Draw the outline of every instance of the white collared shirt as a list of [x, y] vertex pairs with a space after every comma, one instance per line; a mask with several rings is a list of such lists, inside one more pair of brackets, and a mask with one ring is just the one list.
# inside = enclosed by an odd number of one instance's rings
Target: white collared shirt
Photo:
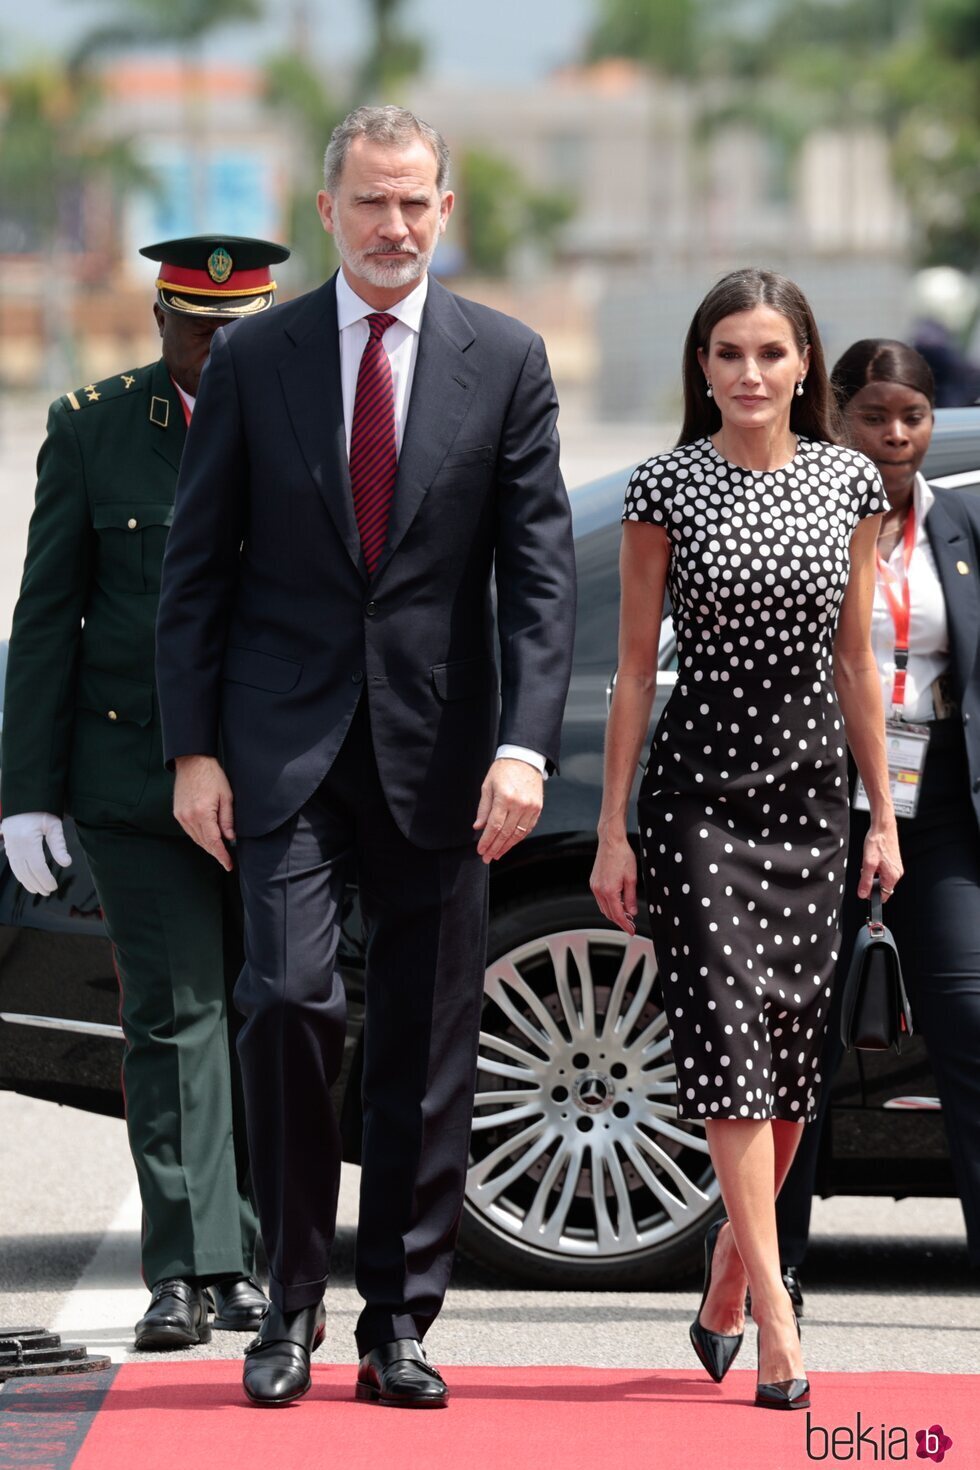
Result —
[[[382, 341], [388, 357], [392, 376], [397, 452], [401, 452], [415, 367], [422, 316], [428, 289], [427, 273], [406, 297], [384, 310], [397, 319], [384, 334]], [[347, 449], [349, 453], [357, 381], [362, 354], [369, 337], [367, 318], [377, 311], [357, 295], [341, 270], [337, 276], [337, 300], [340, 343], [341, 381]]]
[[[908, 722], [931, 720], [935, 715], [932, 691], [933, 681], [947, 670], [949, 659], [949, 634], [944, 595], [926, 530], [926, 521], [935, 497], [925, 478], [918, 474], [913, 488], [913, 502], [916, 520], [916, 535], [909, 569], [910, 609], [909, 659], [907, 668], [904, 705], [893, 713]], [[893, 619], [878, 577], [872, 613], [871, 642], [881, 678], [886, 718], [892, 715], [892, 693], [895, 668], [895, 633]], [[903, 573], [903, 543], [900, 538], [887, 563], [897, 579], [899, 597]]]
[[[382, 337], [392, 374], [397, 452], [401, 452], [415, 368], [422, 317], [428, 289], [428, 274], [406, 297], [384, 310], [396, 319]], [[362, 354], [370, 334], [366, 318], [377, 310], [358, 296], [340, 269], [336, 278], [342, 395], [347, 449], [349, 454], [357, 382]], [[524, 760], [545, 775], [546, 760], [538, 752], [514, 745], [500, 745], [496, 757]]]
[[181, 398], [187, 409], [188, 413], [192, 415], [196, 401], [196, 396], [189, 394], [174, 380], [172, 380]]

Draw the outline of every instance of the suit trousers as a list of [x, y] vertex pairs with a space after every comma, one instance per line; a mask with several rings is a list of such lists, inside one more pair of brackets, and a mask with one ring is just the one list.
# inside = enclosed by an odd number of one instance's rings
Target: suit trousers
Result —
[[[965, 1216], [969, 1260], [980, 1267], [980, 836], [970, 796], [969, 776], [961, 723], [953, 719], [933, 723], [917, 817], [898, 820], [899, 840], [905, 873], [883, 914], [897, 944], [911, 1004], [914, 1030], [924, 1039], [936, 1081], [957, 1189]], [[841, 993], [856, 934], [867, 917], [867, 905], [855, 897], [869, 815], [851, 810], [841, 953], [821, 1071], [824, 1080], [817, 1117], [805, 1128], [796, 1158], [776, 1203], [781, 1260], [798, 1265], [805, 1256], [822, 1126], [829, 1105], [832, 1080], [843, 1054], [840, 1032]]]
[[245, 1019], [238, 1045], [245, 1083], [249, 1144], [273, 1302], [288, 1312], [320, 1300], [328, 1278], [341, 1164], [341, 1140], [330, 1091], [341, 1070], [345, 1036], [345, 994], [337, 958], [345, 884], [356, 879], [366, 931], [362, 1171], [355, 1275], [365, 1305], [355, 1330], [359, 1354], [398, 1338], [423, 1338], [443, 1303], [462, 1209], [483, 991], [488, 911], [488, 872], [473, 844], [433, 851], [414, 846], [394, 824], [377, 771], [366, 699], [362, 698], [338, 755], [317, 791], [292, 818], [266, 835], [239, 839], [238, 854], [246, 916], [246, 962], [234, 999]]
[[93, 876], [113, 949], [121, 990], [121, 1022], [126, 1040], [123, 1068], [127, 1126], [143, 1207], [142, 1268], [148, 1286], [168, 1277], [210, 1277], [253, 1272], [257, 1222], [250, 1196], [244, 1106], [234, 1036], [239, 1021], [230, 999], [242, 962], [242, 914], [237, 882], [187, 837], [155, 835], [125, 825], [97, 826], [75, 822]]

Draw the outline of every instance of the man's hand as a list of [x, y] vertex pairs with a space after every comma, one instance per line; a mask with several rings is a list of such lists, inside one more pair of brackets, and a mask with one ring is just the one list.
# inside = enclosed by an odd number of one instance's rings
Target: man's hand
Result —
[[484, 831], [476, 849], [486, 865], [499, 858], [531, 832], [538, 821], [543, 805], [543, 776], [531, 764], [519, 759], [501, 758], [493, 761], [481, 789], [481, 799], [473, 829]]
[[71, 860], [67, 848], [61, 819], [52, 813], [42, 812], [14, 814], [0, 822], [0, 828], [9, 865], [15, 877], [26, 890], [34, 894], [47, 896], [57, 891], [58, 881], [46, 864], [43, 845], [45, 839], [52, 857], [62, 867], [70, 866]]
[[175, 758], [176, 776], [174, 794], [174, 816], [185, 832], [228, 871], [232, 871], [232, 860], [225, 844], [234, 840], [233, 809], [233, 794], [226, 776], [219, 762], [212, 756], [190, 755]]

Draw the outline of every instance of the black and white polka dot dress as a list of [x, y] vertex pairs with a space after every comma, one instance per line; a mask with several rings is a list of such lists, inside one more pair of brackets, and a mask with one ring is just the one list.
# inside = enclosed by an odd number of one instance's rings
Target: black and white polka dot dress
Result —
[[848, 811], [845, 737], [832, 679], [832, 643], [848, 577], [850, 537], [861, 519], [887, 509], [877, 469], [856, 451], [802, 438], [788, 466], [765, 474], [733, 466], [704, 439], [646, 460], [630, 479], [623, 519], [661, 524], [671, 537], [668, 583], [678, 646], [678, 679], [654, 736], [638, 802], [646, 892], [678, 1078], [679, 1117], [806, 1120], [815, 1110], [820, 1080], [818, 1066], [835, 963], [846, 854]]

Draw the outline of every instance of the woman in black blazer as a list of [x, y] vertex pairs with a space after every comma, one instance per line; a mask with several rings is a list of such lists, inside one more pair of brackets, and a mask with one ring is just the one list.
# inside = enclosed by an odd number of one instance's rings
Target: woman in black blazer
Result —
[[[962, 492], [931, 488], [920, 473], [933, 428], [934, 385], [931, 370], [921, 355], [901, 342], [867, 338], [848, 348], [831, 375], [845, 416], [851, 445], [872, 459], [880, 471], [891, 509], [882, 518], [878, 544], [879, 568], [872, 624], [872, 643], [882, 680], [886, 714], [929, 730], [917, 814], [899, 819], [899, 840], [906, 874], [887, 913], [909, 987], [915, 1028], [923, 1036], [935, 1074], [956, 1182], [966, 1221], [969, 1261], [980, 1268], [980, 658], [980, 498]], [[792, 1295], [799, 1285], [793, 1278], [806, 1250], [820, 1128], [808, 1127], [777, 1203], [781, 1258]], [[868, 908], [855, 897], [868, 815], [855, 807], [852, 778], [851, 861], [846, 882], [841, 965], [845, 966]], [[821, 1074], [830, 1081], [842, 1055], [838, 1016], [844, 974], [839, 970]], [[906, 563], [910, 605], [907, 665], [903, 684], [896, 651], [896, 626], [902, 631]], [[825, 1113], [832, 1088], [822, 1089], [820, 1113]]]

